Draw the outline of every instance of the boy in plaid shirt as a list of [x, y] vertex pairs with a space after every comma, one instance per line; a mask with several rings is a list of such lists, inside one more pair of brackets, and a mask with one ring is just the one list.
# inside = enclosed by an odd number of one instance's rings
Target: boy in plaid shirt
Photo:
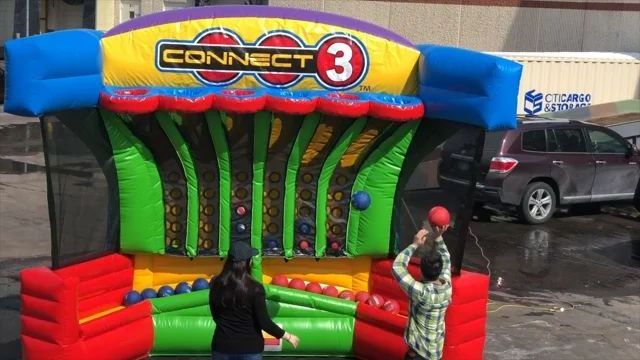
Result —
[[[392, 273], [410, 300], [409, 323], [404, 336], [406, 342], [409, 348], [405, 359], [432, 360], [437, 360], [441, 358], [444, 341], [445, 325], [444, 319], [446, 310], [451, 301], [452, 290], [451, 283], [451, 265], [449, 253], [441, 235], [446, 231], [447, 227], [442, 228], [436, 228], [435, 234], [431, 235], [427, 230], [422, 229], [415, 236], [412, 244], [398, 254], [393, 264]], [[428, 251], [421, 259], [420, 266], [423, 278], [422, 282], [415, 280], [407, 270], [410, 259], [417, 248], [427, 242]]]

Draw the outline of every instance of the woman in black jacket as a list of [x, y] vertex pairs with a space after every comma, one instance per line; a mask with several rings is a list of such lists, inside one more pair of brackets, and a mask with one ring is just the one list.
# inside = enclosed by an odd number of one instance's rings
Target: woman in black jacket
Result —
[[253, 360], [262, 359], [262, 353], [264, 349], [264, 339], [262, 335], [262, 330], [279, 339], [283, 338], [296, 347], [300, 341], [297, 337], [284, 331], [271, 320], [267, 312], [264, 287], [250, 275], [251, 257], [257, 255], [258, 251], [243, 242], [232, 242], [229, 252], [229, 256], [224, 265], [221, 274], [216, 277], [211, 288], [209, 298], [209, 306], [216, 326], [212, 341], [212, 359], [217, 360]]

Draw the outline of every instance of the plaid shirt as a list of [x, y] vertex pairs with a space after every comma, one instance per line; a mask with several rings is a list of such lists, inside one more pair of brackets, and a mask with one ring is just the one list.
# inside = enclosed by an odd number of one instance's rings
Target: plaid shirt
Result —
[[441, 236], [435, 242], [436, 249], [441, 256], [443, 263], [443, 267], [440, 278], [445, 283], [441, 285], [435, 284], [431, 282], [423, 283], [415, 280], [406, 269], [410, 260], [418, 245], [411, 245], [398, 254], [393, 264], [392, 273], [410, 299], [410, 306], [409, 323], [404, 335], [405, 340], [409, 347], [423, 358], [431, 360], [440, 359], [442, 354], [445, 330], [445, 312], [451, 301], [452, 292], [451, 281], [451, 268], [450, 255]]

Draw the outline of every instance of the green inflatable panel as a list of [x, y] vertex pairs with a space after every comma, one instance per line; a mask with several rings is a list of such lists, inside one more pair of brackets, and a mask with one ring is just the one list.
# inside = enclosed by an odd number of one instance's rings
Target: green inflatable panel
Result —
[[178, 356], [195, 355], [211, 355], [211, 343], [215, 324], [211, 316], [197, 316], [166, 314], [152, 316], [154, 327], [154, 335], [152, 355]]
[[217, 156], [219, 175], [219, 239], [219, 254], [222, 258], [226, 256], [230, 245], [231, 204], [231, 180], [230, 155], [224, 128], [219, 111], [208, 111], [205, 115], [208, 127]]
[[368, 209], [361, 211], [352, 208], [349, 213], [346, 246], [346, 251], [349, 256], [367, 255], [372, 256], [388, 256], [391, 239], [391, 226], [393, 215], [393, 206], [401, 169], [405, 158], [406, 152], [420, 123], [415, 121], [403, 124], [394, 131], [367, 159], [361, 168], [357, 176], [352, 189], [352, 194], [358, 191], [364, 191], [368, 193], [371, 199], [371, 204]]
[[[294, 309], [299, 306], [341, 315], [351, 316], [355, 316], [357, 304], [351, 301], [331, 297], [272, 285], [264, 285], [266, 294], [267, 301], [294, 305], [289, 309]], [[191, 309], [190, 311], [203, 311], [190, 314], [202, 316], [208, 314], [209, 290], [203, 290], [185, 294], [175, 295], [167, 297], [151, 299], [152, 309], [153, 314], [167, 313]], [[279, 309], [271, 309], [273, 316], [280, 315]], [[199, 310], [191, 310], [205, 306], [208, 306]]]
[[174, 295], [167, 297], [150, 299], [152, 306], [152, 314], [166, 313], [188, 308], [193, 308], [204, 305], [208, 305], [209, 297], [209, 290], [203, 290], [201, 291], [195, 291], [191, 293]]
[[252, 247], [257, 249], [261, 252], [253, 258], [252, 274], [255, 279], [262, 280], [261, 254], [262, 252], [263, 193], [264, 183], [264, 170], [267, 156], [272, 116], [272, 112], [261, 111], [256, 114], [254, 124], [253, 161], [252, 206], [253, 209], [251, 223], [251, 243]]
[[187, 144], [177, 128], [176, 123], [180, 123], [182, 120], [179, 114], [164, 112], [157, 112], [156, 116], [161, 127], [167, 136], [179, 157], [185, 176], [187, 184], [187, 216], [186, 239], [186, 253], [191, 259], [197, 255], [198, 243], [199, 200], [198, 189], [198, 179], [194, 162]]
[[367, 118], [363, 117], [357, 119], [345, 132], [334, 146], [324, 163], [318, 180], [316, 202], [316, 232], [315, 245], [316, 257], [321, 257], [325, 254], [327, 239], [326, 240], [327, 196], [329, 187], [329, 183], [336, 167], [342, 156], [354, 139], [358, 136], [365, 126], [367, 122]]
[[265, 290], [268, 298], [266, 299], [283, 303], [293, 304], [344, 315], [355, 316], [357, 305], [355, 302], [313, 293], [300, 291], [278, 286], [270, 285], [265, 285]]
[[123, 253], [143, 253], [164, 254], [165, 250], [164, 237], [164, 209], [162, 188], [160, 175], [152, 155], [139, 139], [137, 139], [119, 116], [115, 114], [104, 110], [100, 110], [113, 150], [113, 154], [118, 178], [120, 209], [120, 248]]
[[[329, 311], [316, 309], [300, 305], [274, 301], [275, 300], [267, 300], [267, 308], [271, 317], [298, 317], [305, 318], [348, 317], [352, 317], [352, 315], [336, 313], [333, 313]], [[169, 313], [173, 315], [190, 316], [211, 316], [208, 301], [203, 305], [196, 305], [184, 307], [178, 307], [172, 310], [166, 311], [154, 311], [153, 314], [165, 314]]]
[[313, 113], [306, 117], [294, 143], [288, 160], [285, 178], [284, 210], [283, 213], [283, 244], [285, 256], [288, 259], [293, 257], [293, 251], [295, 228], [296, 183], [298, 171], [304, 154], [310, 141], [312, 138], [320, 119], [319, 113]]
[[[286, 331], [296, 334], [300, 339], [300, 346], [295, 350], [287, 341], [282, 341], [282, 351], [265, 352], [266, 356], [270, 355], [277, 356], [283, 355], [288, 356], [336, 356], [343, 357], [351, 355], [353, 351], [352, 347], [355, 322], [355, 318], [300, 318], [274, 317], [274, 322], [283, 327]], [[212, 317], [165, 314], [153, 315], [154, 331], [154, 341], [152, 355], [178, 356], [199, 355], [208, 355], [212, 352], [210, 347], [215, 325]]]
[[[270, 315], [277, 324], [300, 337], [302, 344], [295, 350], [287, 343], [283, 341], [282, 352], [274, 352], [273, 355], [307, 355], [348, 356], [352, 354], [352, 344], [354, 331], [356, 304], [348, 301], [274, 286], [267, 286], [267, 307]], [[210, 313], [208, 302], [209, 291], [205, 290], [163, 298], [151, 299], [154, 327], [154, 338], [153, 355], [208, 355], [215, 324]], [[333, 341], [325, 341], [329, 337]]]

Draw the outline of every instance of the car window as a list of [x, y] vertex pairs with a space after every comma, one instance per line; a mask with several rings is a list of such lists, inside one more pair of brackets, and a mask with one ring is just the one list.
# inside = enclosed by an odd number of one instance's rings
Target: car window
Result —
[[595, 130], [589, 129], [588, 132], [594, 153], [612, 153], [625, 154], [627, 150], [627, 146], [626, 143], [603, 131], [599, 130]]
[[586, 142], [582, 130], [578, 129], [553, 129], [552, 131], [554, 135], [549, 143], [549, 152], [555, 152], [580, 153], [587, 151]]
[[546, 150], [546, 139], [545, 130], [533, 130], [531, 131], [527, 131], [523, 133], [522, 142], [522, 146], [523, 150], [543, 152], [547, 151]]

